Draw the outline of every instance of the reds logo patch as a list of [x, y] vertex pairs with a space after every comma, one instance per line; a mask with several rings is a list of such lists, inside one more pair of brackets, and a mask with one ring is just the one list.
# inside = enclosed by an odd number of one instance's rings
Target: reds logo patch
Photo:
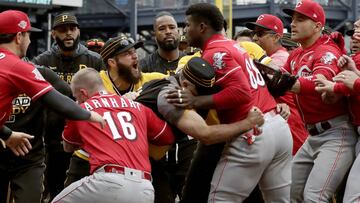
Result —
[[18, 24], [19, 27], [23, 29], [25, 29], [27, 25], [27, 22], [23, 20], [21, 20]]
[[35, 76], [35, 79], [42, 81], [46, 81], [45, 80], [39, 71], [35, 68], [32, 72]]
[[326, 52], [321, 58], [321, 62], [328, 65], [331, 65], [333, 60], [335, 59], [336, 60], [337, 58], [334, 54], [330, 52]]
[[223, 63], [223, 57], [227, 54], [225, 53], [218, 52], [214, 54], [213, 57], [213, 66], [218, 69], [222, 69], [225, 65], [224, 61]]
[[311, 76], [312, 72], [310, 68], [306, 65], [302, 65], [304, 66], [301, 66], [299, 70], [297, 72], [296, 76], [299, 77], [307, 77]]

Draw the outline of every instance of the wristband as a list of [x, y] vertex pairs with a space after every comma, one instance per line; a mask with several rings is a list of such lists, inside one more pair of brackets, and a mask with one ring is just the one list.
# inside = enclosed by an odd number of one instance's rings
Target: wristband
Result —
[[13, 131], [9, 128], [5, 126], [3, 126], [0, 130], [0, 138], [5, 141], [11, 136], [12, 132]]

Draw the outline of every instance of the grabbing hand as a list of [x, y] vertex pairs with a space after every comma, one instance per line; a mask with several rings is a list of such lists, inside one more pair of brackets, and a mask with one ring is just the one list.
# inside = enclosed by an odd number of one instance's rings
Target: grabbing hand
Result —
[[180, 88], [176, 90], [170, 90], [167, 94], [166, 96], [167, 102], [172, 104], [177, 107], [190, 109], [194, 108], [195, 98], [196, 98], [189, 90], [182, 88]]
[[347, 70], [340, 73], [333, 78], [334, 81], [339, 82], [343, 82], [348, 88], [353, 89], [353, 86], [355, 82], [359, 77], [356, 73], [352, 71]]
[[342, 55], [338, 60], [338, 67], [342, 68], [344, 70], [349, 70], [353, 71], [357, 70], [356, 65], [352, 58], [346, 55]]
[[123, 97], [131, 100], [135, 100], [139, 95], [139, 93], [135, 92], [129, 92], [121, 96]]
[[249, 111], [246, 119], [250, 122], [251, 125], [256, 127], [257, 126], [261, 126], [263, 125], [265, 120], [264, 119], [263, 113], [262, 113], [260, 109], [256, 107], [252, 107], [250, 111]]
[[31, 144], [29, 140], [34, 138], [35, 137], [28, 134], [20, 132], [17, 132], [13, 131], [10, 137], [6, 140], [5, 141], [6, 146], [8, 146], [16, 156], [23, 156], [27, 154], [32, 148]]
[[316, 91], [321, 93], [324, 92], [333, 92], [334, 90], [335, 82], [330, 81], [325, 78], [325, 77], [321, 75], [317, 75], [317, 77], [314, 81], [316, 85], [315, 89]]
[[276, 108], [276, 112], [280, 114], [285, 120], [289, 120], [288, 119], [291, 113], [290, 111], [290, 107], [286, 104], [284, 103], [280, 103], [278, 104], [277, 104]]
[[91, 115], [89, 119], [89, 121], [93, 122], [97, 122], [100, 123], [101, 127], [104, 128], [106, 124], [106, 122], [102, 116], [96, 112], [94, 111], [90, 111]]

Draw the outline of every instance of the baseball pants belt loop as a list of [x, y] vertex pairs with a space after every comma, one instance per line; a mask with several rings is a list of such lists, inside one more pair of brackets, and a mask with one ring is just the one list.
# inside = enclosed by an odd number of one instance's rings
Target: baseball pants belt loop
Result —
[[339, 124], [339, 123], [343, 123], [344, 121], [348, 121], [349, 119], [348, 115], [342, 115], [331, 119], [313, 124], [306, 124], [306, 127], [308, 131], [311, 136], [315, 136], [320, 134], [329, 129]]
[[101, 171], [109, 173], [116, 173], [126, 175], [125, 173], [126, 173], [125, 171], [129, 170], [130, 172], [130, 175], [132, 175], [132, 173], [131, 171], [140, 172], [142, 175], [142, 179], [143, 179], [147, 180], [152, 181], [152, 177], [150, 173], [148, 172], [143, 171], [135, 169], [133, 169], [126, 167], [113, 164], [107, 164], [109, 165], [105, 165], [99, 168], [100, 169], [96, 170], [101, 172]]

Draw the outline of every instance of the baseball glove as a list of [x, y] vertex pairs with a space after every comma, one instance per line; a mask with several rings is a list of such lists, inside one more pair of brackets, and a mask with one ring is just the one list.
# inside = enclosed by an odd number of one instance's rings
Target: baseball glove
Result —
[[297, 79], [297, 77], [289, 74], [290, 73], [283, 73], [279, 71], [277, 71], [269, 81], [268, 79], [267, 85], [268, 89], [272, 96], [276, 98], [277, 97], [282, 96], [289, 90], [290, 90], [295, 83]]
[[268, 89], [272, 96], [276, 98], [276, 97], [283, 96], [287, 91], [291, 89], [291, 88], [295, 83], [297, 79], [297, 77], [289, 74], [290, 73], [283, 73], [279, 70], [275, 70], [272, 68], [263, 64], [259, 63], [258, 61], [254, 61], [255, 64], [259, 70], [266, 82], [267, 86]]

